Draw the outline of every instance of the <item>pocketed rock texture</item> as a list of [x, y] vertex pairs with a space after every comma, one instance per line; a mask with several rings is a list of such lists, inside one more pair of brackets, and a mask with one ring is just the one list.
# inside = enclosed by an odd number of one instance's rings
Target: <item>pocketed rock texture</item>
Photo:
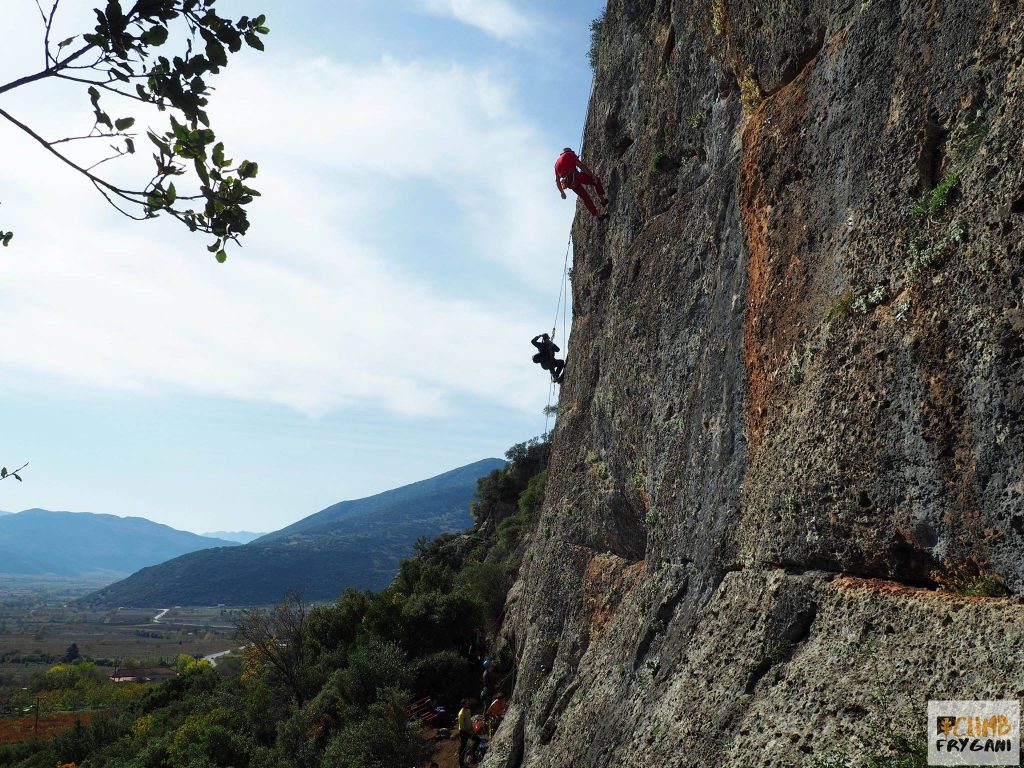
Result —
[[[1020, 255], [1024, 227], [1024, 6], [1005, 0], [782, 0], [768, 4], [734, 0], [611, 0], [604, 18], [583, 156], [609, 184], [612, 219], [601, 225], [582, 212], [574, 225], [573, 329], [542, 518], [509, 604], [503, 634], [519, 661], [512, 706], [487, 758], [486, 766], [799, 766], [876, 749], [878, 732], [895, 732], [925, 744], [925, 702], [931, 698], [1021, 698], [1024, 694], [1024, 520], [1024, 266]], [[1007, 597], [962, 597], [936, 583], [970, 585], [982, 578], [1014, 593]]]

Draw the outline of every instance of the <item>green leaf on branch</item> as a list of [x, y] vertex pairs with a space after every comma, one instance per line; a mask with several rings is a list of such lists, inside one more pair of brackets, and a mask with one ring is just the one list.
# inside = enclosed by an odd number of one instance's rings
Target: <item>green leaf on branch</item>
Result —
[[171, 154], [169, 144], [151, 131], [147, 131], [147, 135], [155, 146], [164, 154], [167, 155]]
[[224, 153], [224, 143], [219, 142], [213, 147], [212, 158], [213, 163], [219, 168], [223, 168], [230, 165], [231, 161], [226, 159]]
[[227, 65], [227, 54], [223, 46], [217, 40], [212, 40], [207, 43], [206, 48], [206, 55], [212, 65], [216, 67]]
[[241, 163], [238, 169], [239, 178], [243, 179], [252, 178], [256, 176], [258, 172], [258, 164], [247, 160]]
[[114, 124], [115, 129], [119, 131], [123, 131], [128, 129], [132, 127], [135, 123], [135, 118], [129, 117], [121, 118], [116, 120]]
[[141, 39], [148, 44], [157, 47], [163, 45], [168, 38], [169, 33], [167, 28], [161, 25], [157, 25], [144, 32]]

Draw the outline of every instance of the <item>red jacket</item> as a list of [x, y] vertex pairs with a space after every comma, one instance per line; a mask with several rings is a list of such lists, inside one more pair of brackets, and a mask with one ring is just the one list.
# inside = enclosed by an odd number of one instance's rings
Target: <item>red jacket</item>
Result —
[[554, 168], [556, 174], [560, 176], [565, 176], [575, 172], [578, 160], [578, 156], [572, 150], [561, 153], [556, 160]]

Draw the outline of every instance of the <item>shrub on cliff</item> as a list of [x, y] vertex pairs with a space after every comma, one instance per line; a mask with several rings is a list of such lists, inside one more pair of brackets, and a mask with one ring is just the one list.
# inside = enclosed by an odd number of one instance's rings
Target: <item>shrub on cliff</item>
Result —
[[602, 11], [602, 13], [591, 22], [590, 29], [590, 45], [588, 51], [588, 59], [591, 69], [596, 72], [602, 32], [606, 11]]

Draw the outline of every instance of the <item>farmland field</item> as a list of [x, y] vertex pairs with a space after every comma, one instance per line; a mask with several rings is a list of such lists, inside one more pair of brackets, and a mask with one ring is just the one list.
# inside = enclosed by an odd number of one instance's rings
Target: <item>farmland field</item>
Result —
[[45, 589], [7, 590], [5, 597], [0, 597], [0, 716], [5, 728], [12, 728], [10, 715], [19, 714], [9, 703], [14, 695], [31, 685], [34, 676], [63, 661], [74, 643], [81, 658], [90, 660], [110, 671], [119, 666], [173, 664], [180, 655], [207, 656], [235, 648], [234, 623], [239, 610], [220, 607], [190, 608], [96, 609], [79, 606], [71, 600], [75, 596], [50, 583]]
[[126, 658], [137, 660], [164, 658], [176, 658], [179, 654], [206, 655], [232, 648], [236, 612], [232, 609], [208, 608], [171, 609], [155, 623], [153, 618], [162, 612], [163, 608], [92, 610], [66, 604], [22, 604], [0, 603], [0, 665], [46, 663], [62, 659], [71, 644], [76, 643], [82, 656], [97, 660], [109, 660], [116, 665]]
[[42, 714], [37, 720], [34, 715], [19, 717], [0, 717], [0, 744], [29, 741], [35, 738], [44, 739], [71, 729], [78, 723], [84, 726], [97, 717], [105, 713], [99, 711], [87, 712]]

